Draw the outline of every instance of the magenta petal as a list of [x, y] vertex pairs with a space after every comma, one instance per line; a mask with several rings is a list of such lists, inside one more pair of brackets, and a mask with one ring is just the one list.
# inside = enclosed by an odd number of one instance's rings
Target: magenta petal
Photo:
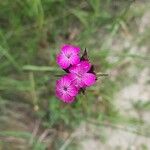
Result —
[[64, 54], [59, 54], [57, 57], [57, 62], [59, 66], [63, 69], [64, 69], [68, 68], [70, 64], [69, 60], [67, 60], [65, 56], [62, 55]]
[[56, 94], [57, 98], [58, 98], [62, 101], [68, 103], [70, 103], [74, 101], [75, 97], [69, 95], [61, 92], [61, 91], [56, 90]]
[[65, 94], [62, 96], [62, 100], [67, 103], [72, 103], [75, 99], [76, 98], [67, 94]]
[[90, 62], [88, 61], [81, 61], [80, 63], [80, 67], [83, 71], [84, 72], [88, 72], [90, 70], [91, 66]]
[[78, 89], [73, 85], [69, 87], [68, 90], [68, 94], [71, 96], [76, 96], [78, 93]]
[[85, 86], [84, 82], [83, 81], [82, 76], [80, 77], [75, 73], [70, 73], [69, 75], [72, 81], [74, 86], [78, 88], [76, 89], [78, 89]]
[[73, 102], [75, 98], [76, 94], [77, 96], [78, 90], [72, 83], [72, 81], [69, 75], [66, 75], [60, 78], [60, 79], [56, 81], [55, 93], [58, 98], [64, 102], [69, 103]]
[[61, 83], [59, 84], [66, 86], [70, 86], [70, 85], [72, 82], [70, 76], [66, 75], [62, 77], [60, 81]]
[[72, 55], [70, 59], [70, 63], [73, 65], [75, 65], [79, 63], [80, 61], [80, 60], [79, 56], [75, 54], [76, 55]]
[[83, 77], [83, 81], [86, 86], [91, 86], [91, 85], [95, 84], [96, 80], [96, 76], [94, 74], [90, 73], [85, 73]]
[[78, 67], [76, 66], [78, 65], [75, 65], [69, 68], [69, 72], [72, 73], [78, 74], [79, 73], [81, 69]]
[[63, 44], [65, 45], [61, 46], [61, 51], [65, 53], [65, 54], [69, 52], [72, 52], [78, 54], [80, 50], [80, 48], [76, 46], [67, 44]]
[[60, 54], [57, 56], [57, 62], [59, 66], [63, 69], [67, 69], [70, 65], [74, 65], [79, 63], [80, 62], [79, 53], [80, 48], [72, 45], [65, 45], [63, 46], [62, 46]]
[[76, 65], [75, 65], [71, 67], [70, 67], [69, 71], [72, 73], [76, 73], [76, 74], [80, 73], [81, 74], [86, 73], [90, 70], [91, 66], [92, 65], [88, 62], [90, 61], [81, 61], [81, 62]]

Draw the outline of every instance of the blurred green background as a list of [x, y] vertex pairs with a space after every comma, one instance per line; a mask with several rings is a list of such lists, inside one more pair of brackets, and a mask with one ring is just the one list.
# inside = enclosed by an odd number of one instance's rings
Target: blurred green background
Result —
[[[150, 113], [149, 64], [150, 15], [150, 4], [148, 0], [73, 0], [0, 0], [0, 150], [77, 150], [122, 149], [130, 149], [131, 145], [135, 146], [135, 149], [146, 150], [150, 148], [149, 142], [150, 132], [150, 120], [148, 117]], [[54, 92], [55, 82], [58, 78], [55, 74], [63, 74], [56, 63], [56, 56], [59, 51], [60, 45], [64, 43], [68, 43], [77, 45], [81, 47], [82, 51], [86, 48], [92, 63], [95, 65], [96, 72], [110, 74], [106, 77], [100, 77], [96, 85], [91, 87], [86, 91], [86, 95], [79, 95], [75, 103], [68, 105], [63, 103], [56, 98]], [[107, 129], [116, 130], [120, 130], [146, 139], [140, 139], [141, 144], [136, 146], [136, 142], [121, 144], [116, 146], [114, 141], [111, 146], [107, 144], [107, 140], [112, 136], [111, 132], [106, 134]], [[92, 144], [85, 140], [84, 143], [89, 146], [85, 147], [82, 141], [82, 134], [77, 135], [84, 129], [88, 132], [83, 133], [86, 138], [90, 136], [93, 142]], [[101, 148], [97, 146], [90, 148], [91, 144], [95, 145], [96, 140]], [[92, 133], [95, 128], [97, 132]], [[119, 138], [124, 137], [122, 133]], [[116, 136], [113, 137], [118, 140]], [[86, 136], [86, 133], [90, 134]]]

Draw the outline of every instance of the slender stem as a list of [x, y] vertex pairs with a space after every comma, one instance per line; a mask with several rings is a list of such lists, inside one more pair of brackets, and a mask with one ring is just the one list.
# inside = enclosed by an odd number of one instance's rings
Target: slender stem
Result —
[[105, 73], [100, 73], [100, 72], [96, 74], [98, 78], [102, 76], [109, 76], [109, 74]]
[[33, 99], [34, 110], [37, 111], [39, 108], [37, 102], [38, 104], [38, 99], [35, 87], [35, 81], [33, 72], [29, 72], [29, 78], [31, 86], [31, 95]]
[[51, 72], [56, 71], [56, 72], [61, 71], [55, 67], [43, 66], [39, 66], [29, 65], [25, 65], [25, 67], [24, 65], [22, 69], [25, 71], [33, 71], [37, 72], [35, 71], [40, 72], [47, 72], [45, 71], [49, 72], [53, 71]]

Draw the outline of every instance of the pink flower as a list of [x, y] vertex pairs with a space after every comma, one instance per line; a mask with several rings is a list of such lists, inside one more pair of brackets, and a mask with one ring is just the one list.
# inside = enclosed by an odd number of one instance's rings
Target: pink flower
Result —
[[69, 75], [76, 87], [81, 88], [85, 88], [85, 87], [93, 85], [96, 81], [96, 75], [93, 73], [91, 73], [89, 72], [91, 68], [91, 63], [90, 65], [89, 61], [83, 60], [85, 61], [82, 61], [76, 65], [73, 66], [69, 68], [70, 75], [69, 73]]
[[79, 63], [80, 60], [79, 55], [80, 48], [75, 46], [66, 44], [67, 45], [63, 45], [61, 48], [61, 52], [58, 54], [57, 58], [57, 62], [59, 66], [63, 69], [67, 69], [70, 65], [74, 65], [78, 63]]
[[75, 99], [75, 97], [78, 93], [78, 89], [73, 85], [72, 81], [69, 76], [66, 75], [64, 76], [58, 80], [56, 82], [56, 88], [55, 86], [56, 95], [58, 98], [64, 102], [68, 103], [72, 103]]
[[94, 71], [94, 67], [89, 61], [89, 60], [86, 49], [85, 50], [83, 54], [80, 59], [79, 51], [80, 53], [80, 48], [72, 45], [70, 45], [66, 44], [61, 47], [61, 50], [57, 57], [57, 62], [60, 67], [68, 74], [62, 77], [58, 80], [56, 81], [56, 85], [55, 89], [56, 95], [61, 101], [68, 103], [72, 103], [75, 99], [76, 95], [80, 92], [82, 92], [84, 95], [85, 89], [85, 88], [94, 84], [95, 84], [97, 77], [96, 79], [96, 74]]

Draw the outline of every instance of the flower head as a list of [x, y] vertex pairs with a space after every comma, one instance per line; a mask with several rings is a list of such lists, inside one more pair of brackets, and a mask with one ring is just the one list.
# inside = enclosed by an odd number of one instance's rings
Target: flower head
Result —
[[91, 65], [89, 61], [85, 60], [86, 61], [82, 61], [76, 65], [75, 65], [71, 67], [70, 67], [69, 71], [70, 73], [69, 75], [76, 87], [81, 88], [85, 88], [85, 87], [93, 85], [96, 81], [96, 75], [92, 73], [89, 72], [91, 68], [92, 65]]
[[96, 74], [94, 71], [94, 66], [91, 64], [87, 54], [86, 48], [80, 59], [80, 55], [79, 57], [80, 48], [75, 46], [66, 44], [61, 47], [61, 50], [57, 57], [57, 62], [60, 67], [65, 71], [66, 71], [67, 75], [63, 76], [58, 80], [56, 82], [55, 92], [57, 97], [64, 102], [68, 103], [72, 103], [75, 99], [76, 95], [80, 92], [81, 92], [84, 94], [86, 87], [88, 87], [96, 83]]
[[74, 86], [72, 82], [72, 81], [68, 75], [66, 75], [64, 76], [58, 80], [56, 82], [56, 88], [55, 86], [56, 95], [59, 99], [67, 103], [71, 103], [75, 100], [75, 96], [78, 94], [78, 90], [77, 87]]
[[78, 63], [79, 63], [80, 60], [79, 55], [80, 48], [75, 46], [66, 44], [65, 46], [64, 44], [61, 48], [61, 52], [58, 54], [57, 58], [57, 62], [59, 66], [63, 69], [68, 69], [66, 68], [70, 67], [70, 65], [74, 65]]

